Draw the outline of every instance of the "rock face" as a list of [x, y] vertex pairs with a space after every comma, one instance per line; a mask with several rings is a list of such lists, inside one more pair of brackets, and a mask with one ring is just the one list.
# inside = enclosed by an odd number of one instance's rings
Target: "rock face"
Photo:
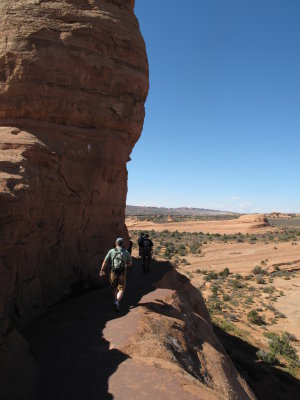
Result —
[[141, 133], [144, 116], [144, 104], [148, 90], [148, 66], [145, 47], [133, 9], [133, 0], [3, 0], [0, 4], [0, 233], [0, 333], [6, 334], [13, 320], [25, 321], [41, 314], [46, 306], [59, 300], [80, 283], [96, 282], [100, 262], [106, 250], [111, 247], [116, 236], [121, 235], [127, 238], [124, 213], [127, 190], [127, 172], [126, 165], [133, 147]]

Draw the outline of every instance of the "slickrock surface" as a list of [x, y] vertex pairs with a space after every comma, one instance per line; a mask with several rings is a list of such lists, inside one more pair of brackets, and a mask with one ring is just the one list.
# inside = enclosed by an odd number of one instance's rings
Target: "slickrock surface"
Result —
[[132, 149], [141, 132], [144, 116], [144, 104], [148, 89], [148, 66], [145, 47], [133, 9], [133, 1], [125, 0], [55, 0], [1, 0], [0, 7], [0, 230], [0, 333], [6, 333], [13, 319], [25, 321], [43, 313], [45, 307], [61, 299], [80, 283], [91, 284], [96, 283], [98, 269], [104, 250], [111, 247], [116, 237], [120, 235], [127, 237], [127, 231], [123, 221], [127, 188], [127, 162]]
[[76, 400], [105, 399], [128, 400], [173, 399], [234, 400], [255, 399], [254, 395], [237, 371], [214, 334], [204, 302], [198, 289], [192, 286], [188, 279], [178, 273], [167, 263], [153, 263], [150, 274], [144, 274], [137, 262], [128, 274], [126, 294], [121, 303], [121, 311], [117, 315], [112, 308], [112, 299], [109, 287], [92, 291], [88, 294], [71, 299], [48, 310], [46, 315], [28, 325], [24, 334], [40, 367], [40, 376], [38, 398], [45, 400]]
[[232, 234], [240, 232], [246, 234], [270, 232], [275, 229], [269, 224], [265, 214], [253, 214], [251, 215], [245, 215], [235, 219], [230, 220], [206, 221], [197, 220], [179, 221], [171, 221], [159, 223], [145, 220], [139, 220], [138, 218], [130, 216], [126, 218], [126, 223], [129, 230], [153, 230], [160, 232], [167, 229], [172, 232], [176, 231], [183, 232], [198, 232], [228, 234]]

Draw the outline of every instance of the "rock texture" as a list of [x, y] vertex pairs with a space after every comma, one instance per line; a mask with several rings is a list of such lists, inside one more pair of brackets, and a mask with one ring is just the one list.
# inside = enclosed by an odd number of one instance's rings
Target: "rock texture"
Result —
[[150, 274], [143, 274], [139, 263], [134, 261], [134, 265], [127, 275], [127, 287], [118, 316], [112, 311], [109, 287], [91, 291], [84, 296], [76, 297], [49, 308], [45, 315], [28, 324], [23, 332], [33, 353], [40, 365], [40, 374], [38, 399], [49, 400], [86, 400], [97, 399], [134, 400], [165, 399], [184, 400], [255, 400], [255, 396], [243, 378], [238, 372], [215, 335], [205, 304], [199, 290], [167, 262], [152, 262]]
[[82, 282], [95, 283], [100, 262], [104, 253], [112, 244], [117, 235], [128, 236], [124, 221], [125, 202], [127, 191], [127, 172], [126, 165], [133, 147], [141, 133], [144, 116], [144, 104], [148, 90], [148, 66], [145, 47], [133, 9], [134, 2], [128, 0], [3, 0], [0, 4], [0, 233], [0, 333], [6, 333], [13, 319], [25, 321], [41, 314], [46, 306], [57, 301]]
[[[114, 319], [108, 322], [103, 332], [104, 338], [110, 342], [110, 348], [121, 351], [129, 356], [109, 379], [109, 389], [115, 399], [121, 400], [138, 398], [144, 400], [155, 398], [161, 400], [169, 398], [194, 400], [198, 399], [215, 400], [255, 400], [255, 396], [245, 381], [238, 372], [222, 346], [214, 334], [208, 312], [200, 292], [193, 286], [187, 278], [173, 270], [165, 275], [161, 281], [156, 284], [157, 288], [140, 299], [139, 306], [130, 311], [128, 315], [122, 319]], [[122, 330], [122, 337], [118, 334]]]

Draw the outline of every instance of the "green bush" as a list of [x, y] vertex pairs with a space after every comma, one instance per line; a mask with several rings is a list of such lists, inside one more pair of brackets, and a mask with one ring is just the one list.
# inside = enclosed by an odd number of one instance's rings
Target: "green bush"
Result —
[[256, 282], [259, 284], [265, 284], [265, 281], [262, 275], [258, 275], [256, 279]]
[[244, 284], [240, 281], [242, 280], [236, 279], [232, 279], [234, 280], [230, 280], [229, 284], [235, 289], [243, 288], [244, 286]]
[[274, 365], [278, 365], [279, 363], [278, 358], [277, 358], [275, 353], [273, 352], [261, 350], [258, 350], [256, 353], [256, 357], [267, 364]]
[[230, 272], [229, 268], [225, 267], [223, 271], [219, 272], [219, 275], [223, 277], [227, 277], [230, 273]]
[[290, 340], [288, 334], [285, 333], [281, 334], [281, 338], [278, 334], [273, 333], [269, 333], [269, 336], [268, 334], [266, 335], [270, 340], [269, 346], [270, 350], [274, 352], [275, 354], [279, 354], [281, 355], [297, 361], [299, 360], [296, 349], [290, 344]]
[[275, 353], [273, 352], [269, 352], [259, 349], [256, 353], [257, 358], [268, 364], [273, 365], [277, 365], [279, 362], [277, 358]]
[[213, 271], [209, 271], [205, 277], [204, 279], [207, 281], [209, 281], [213, 279], [218, 279], [218, 275], [217, 273]]
[[223, 301], [225, 301], [226, 302], [231, 300], [231, 296], [227, 295], [229, 294], [224, 294], [223, 297]]
[[265, 293], [272, 294], [274, 292], [275, 288], [272, 286], [268, 287], [263, 288], [263, 292]]
[[258, 274], [265, 274], [268, 273], [264, 270], [263, 270], [261, 266], [256, 266], [252, 271], [252, 273], [257, 275]]
[[250, 323], [254, 324], [261, 325], [265, 324], [265, 318], [259, 314], [256, 310], [252, 310], [247, 314], [247, 318]]
[[200, 247], [201, 245], [199, 243], [195, 242], [190, 246], [190, 252], [193, 254], [200, 254], [201, 252], [201, 247]]
[[245, 300], [245, 304], [253, 304], [254, 300], [253, 302], [253, 297], [252, 296], [248, 296]]

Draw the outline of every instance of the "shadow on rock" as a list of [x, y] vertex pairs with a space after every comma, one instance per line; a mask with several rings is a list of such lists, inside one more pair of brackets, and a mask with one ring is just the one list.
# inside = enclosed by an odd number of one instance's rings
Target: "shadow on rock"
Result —
[[109, 342], [103, 338], [102, 332], [107, 322], [115, 318], [126, 315], [131, 307], [136, 307], [143, 296], [155, 289], [155, 283], [161, 280], [165, 274], [173, 268], [166, 262], [153, 262], [150, 274], [144, 274], [138, 261], [134, 259], [134, 265], [128, 274], [126, 292], [121, 304], [121, 312], [116, 315], [113, 311], [113, 304], [110, 287], [106, 287], [73, 297], [62, 303], [50, 307], [45, 315], [22, 328], [22, 333], [29, 343], [31, 353], [38, 363], [40, 371], [39, 384], [37, 391], [37, 398], [45, 400], [83, 400], [102, 399], [109, 400], [113, 398], [108, 389], [108, 380], [122, 362], [130, 357], [118, 350], [109, 348]]

